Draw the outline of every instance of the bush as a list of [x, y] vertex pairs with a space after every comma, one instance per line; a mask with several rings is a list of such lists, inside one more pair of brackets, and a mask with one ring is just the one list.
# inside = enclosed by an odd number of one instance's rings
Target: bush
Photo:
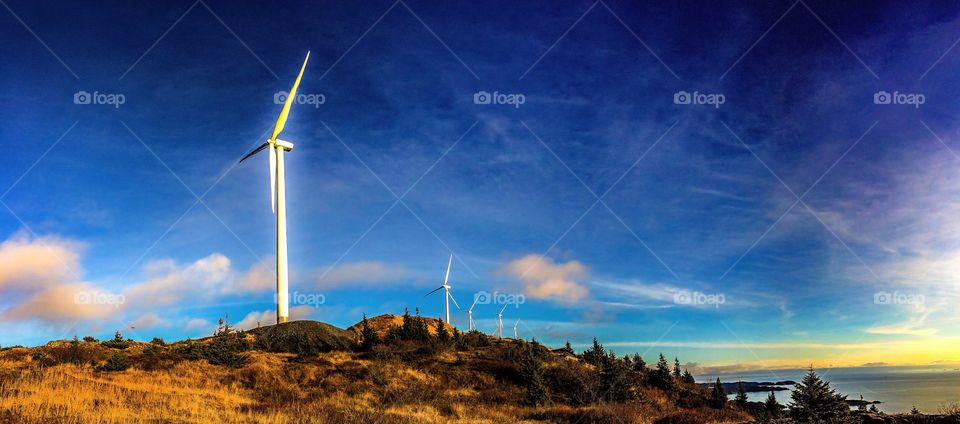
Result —
[[221, 319], [212, 341], [202, 349], [202, 353], [204, 358], [213, 365], [223, 365], [237, 368], [243, 366], [249, 358], [243, 353], [250, 349], [250, 343], [248, 343], [243, 332], [237, 332], [232, 329], [227, 321]]
[[96, 337], [89, 336], [85, 336], [83, 339], [84, 342], [98, 342], [98, 339], [94, 338]]
[[165, 346], [166, 344], [164, 340], [160, 337], [155, 337], [151, 340], [151, 344], [161, 346]]
[[101, 342], [101, 345], [110, 348], [123, 350], [129, 348], [129, 340], [124, 339], [120, 331], [116, 331], [113, 339], [111, 340]]
[[113, 372], [118, 372], [123, 371], [129, 369], [131, 365], [128, 357], [124, 354], [118, 352], [110, 356], [106, 363], [98, 368], [102, 371]]

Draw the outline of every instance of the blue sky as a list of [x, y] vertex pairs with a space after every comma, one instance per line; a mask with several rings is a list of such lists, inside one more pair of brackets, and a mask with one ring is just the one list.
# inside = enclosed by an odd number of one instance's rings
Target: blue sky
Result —
[[[957, 311], [948, 306], [958, 300], [960, 180], [955, 74], [960, 61], [957, 5], [872, 3], [869, 10], [826, 2], [636, 4], [616, 1], [435, 4], [417, 1], [291, 4], [192, 2], [45, 5], [4, 0], [0, 139], [8, 152], [0, 161], [0, 317], [5, 323], [0, 345], [38, 343], [75, 334], [107, 336], [120, 327], [138, 339], [195, 337], [208, 334], [220, 315], [247, 326], [272, 319], [274, 234], [265, 158], [235, 165], [240, 156], [265, 139], [279, 111], [273, 95], [289, 88], [306, 50], [312, 52], [300, 90], [325, 102], [295, 105], [283, 137], [297, 144], [287, 159], [291, 291], [303, 296], [295, 315], [347, 327], [361, 318], [420, 306], [426, 316], [442, 315], [442, 297], [423, 298], [441, 280], [448, 253], [455, 254], [451, 283], [461, 307], [480, 291], [522, 295], [525, 303], [504, 313], [505, 322], [521, 318], [520, 334], [552, 344], [586, 344], [595, 336], [619, 352], [668, 353], [694, 365], [739, 367], [959, 361]], [[523, 105], [475, 103], [479, 91], [524, 95]], [[723, 95], [722, 105], [675, 104], [678, 92]], [[123, 104], [74, 104], [80, 92], [123, 95]], [[76, 292], [122, 297], [120, 305], [77, 305]], [[875, 104], [878, 92], [923, 96], [923, 104]], [[479, 305], [474, 313], [483, 330], [492, 331], [498, 305]], [[453, 323], [465, 327], [466, 315], [458, 312]]]

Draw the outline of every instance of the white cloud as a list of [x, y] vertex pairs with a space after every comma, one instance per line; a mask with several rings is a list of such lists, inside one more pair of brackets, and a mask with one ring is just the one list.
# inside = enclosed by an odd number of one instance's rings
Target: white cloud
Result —
[[21, 232], [0, 243], [0, 294], [11, 289], [29, 290], [51, 285], [75, 282], [81, 272], [79, 261], [85, 246], [77, 241], [55, 236], [31, 237]]
[[0, 313], [0, 319], [7, 320], [37, 320], [54, 323], [60, 323], [108, 318], [116, 315], [123, 305], [120, 301], [121, 297], [102, 290], [88, 283], [52, 285], [37, 292], [10, 308]]
[[519, 259], [514, 260], [503, 266], [498, 273], [517, 279], [523, 286], [524, 294], [530, 297], [540, 299], [553, 299], [565, 303], [573, 303], [589, 297], [589, 290], [577, 282], [577, 280], [587, 278], [588, 274], [587, 268], [578, 261], [572, 260], [565, 263], [558, 264], [551, 259], [541, 255], [531, 254]]

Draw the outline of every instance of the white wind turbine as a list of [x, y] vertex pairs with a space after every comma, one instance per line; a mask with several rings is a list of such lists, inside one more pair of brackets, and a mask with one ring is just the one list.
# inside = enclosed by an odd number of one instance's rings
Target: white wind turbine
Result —
[[296, 97], [296, 92], [301, 81], [310, 53], [308, 52], [297, 77], [284, 103], [271, 136], [267, 141], [243, 157], [240, 161], [241, 162], [265, 149], [269, 151], [269, 166], [271, 189], [271, 206], [276, 215], [277, 247], [277, 291], [276, 295], [277, 307], [277, 323], [286, 323], [289, 318], [288, 277], [285, 188], [284, 153], [292, 150], [294, 145], [290, 142], [278, 139], [286, 123], [292, 103]]
[[445, 316], [446, 324], [450, 324], [450, 316], [449, 301], [452, 299], [457, 309], [460, 309], [458, 305], [450, 292], [451, 287], [448, 283], [452, 261], [452, 254], [451, 254], [448, 261], [448, 265], [446, 273], [443, 284], [439, 287], [430, 292], [425, 296], [427, 296], [439, 290], [444, 289]]
[[518, 339], [518, 334], [517, 329], [518, 331], [518, 326], [520, 319], [517, 319], [513, 328], [514, 330], [514, 339]]
[[501, 310], [498, 314], [497, 329], [497, 334], [498, 338], [502, 338], [503, 323], [502, 322], [502, 315], [508, 304], [504, 304], [503, 308]]
[[479, 299], [479, 297], [475, 295], [475, 300], [471, 306], [468, 310], [468, 327], [469, 331], [473, 331], [474, 329], [472, 311]]

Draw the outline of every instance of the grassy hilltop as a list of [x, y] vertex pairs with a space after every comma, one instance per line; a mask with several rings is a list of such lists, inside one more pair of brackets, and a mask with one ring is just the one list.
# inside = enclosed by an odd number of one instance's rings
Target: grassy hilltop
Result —
[[534, 342], [493, 338], [477, 332], [462, 333], [432, 318], [384, 316], [369, 319], [346, 330], [318, 322], [299, 321], [237, 333], [224, 324], [213, 337], [167, 344], [156, 338], [151, 344], [122, 339], [56, 341], [34, 348], [13, 347], [0, 350], [0, 423], [190, 423], [223, 422], [290, 423], [313, 422], [360, 423], [522, 423], [548, 422], [571, 423], [737, 423], [765, 419], [761, 404], [739, 405], [720, 397], [712, 387], [702, 386], [661, 358], [660, 363], [648, 367], [639, 356], [623, 358], [607, 353], [599, 343], [579, 356], [567, 348], [552, 350]]

